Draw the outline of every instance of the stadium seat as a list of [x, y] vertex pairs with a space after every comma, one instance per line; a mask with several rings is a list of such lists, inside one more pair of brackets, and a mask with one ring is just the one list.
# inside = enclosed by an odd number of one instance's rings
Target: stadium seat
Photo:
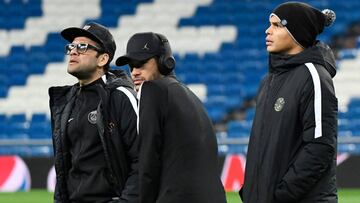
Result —
[[28, 146], [28, 156], [35, 157], [46, 157], [53, 156], [53, 148], [49, 146]]
[[46, 114], [36, 113], [34, 114], [32, 114], [31, 118], [31, 122], [34, 123], [44, 122], [48, 122], [49, 120], [49, 119]]
[[30, 138], [35, 139], [50, 139], [51, 137], [51, 133], [50, 122], [41, 122], [35, 123], [37, 122], [32, 122], [30, 125], [28, 132], [30, 137]]
[[228, 136], [231, 137], [249, 137], [250, 135], [251, 126], [251, 122], [243, 121], [231, 121], [229, 122], [228, 123]]
[[358, 51], [357, 49], [343, 49], [345, 50], [341, 50], [338, 54], [339, 59], [352, 59], [356, 58]]
[[254, 119], [255, 113], [255, 108], [249, 108], [248, 110], [247, 108], [245, 120], [247, 121], [251, 121], [250, 122]]
[[4, 146], [0, 147], [0, 155], [16, 155], [23, 156], [25, 157], [29, 155], [29, 148], [26, 146], [20, 145], [16, 145], [14, 146]]

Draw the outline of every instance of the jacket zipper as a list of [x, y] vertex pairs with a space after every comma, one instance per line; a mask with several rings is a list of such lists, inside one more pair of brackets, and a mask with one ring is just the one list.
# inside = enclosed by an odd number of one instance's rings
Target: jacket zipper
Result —
[[[269, 96], [271, 91], [272, 84], [274, 80], [274, 74], [270, 74], [270, 79], [267, 85], [265, 100], [264, 105], [266, 107], [267, 103], [268, 103]], [[263, 121], [262, 119], [261, 129], [260, 136], [261, 134], [260, 140], [262, 139], [265, 123], [264, 119]], [[259, 183], [257, 183], [256, 186], [256, 193], [257, 201], [259, 201]], [[259, 179], [259, 165], [257, 165], [256, 172], [257, 179]], [[266, 108], [265, 109], [265, 111], [262, 112], [262, 117], [264, 117], [266, 116]], [[263, 152], [259, 150], [258, 153], [258, 157], [261, 157], [261, 152]]]

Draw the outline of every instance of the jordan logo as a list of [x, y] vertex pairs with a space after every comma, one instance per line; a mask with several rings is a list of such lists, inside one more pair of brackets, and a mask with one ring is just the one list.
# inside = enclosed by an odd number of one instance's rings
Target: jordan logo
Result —
[[146, 43], [142, 49], [145, 50], [149, 51], [147, 50], [149, 50], [148, 43]]

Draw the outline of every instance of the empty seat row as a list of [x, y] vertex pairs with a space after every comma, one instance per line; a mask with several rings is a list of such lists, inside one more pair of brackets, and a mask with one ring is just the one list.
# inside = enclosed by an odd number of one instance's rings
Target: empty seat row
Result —
[[0, 149], [0, 155], [18, 155], [24, 157], [48, 157], [53, 156], [53, 150], [52, 146], [39, 146], [23, 145], [20, 145], [16, 146], [1, 146]]

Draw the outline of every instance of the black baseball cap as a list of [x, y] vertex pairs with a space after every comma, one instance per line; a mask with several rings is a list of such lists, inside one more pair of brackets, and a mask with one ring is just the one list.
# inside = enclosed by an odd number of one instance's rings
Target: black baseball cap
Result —
[[118, 58], [117, 57], [116, 64], [118, 66], [122, 66], [127, 64], [132, 60], [142, 61], [151, 58], [155, 56], [161, 56], [164, 51], [162, 46], [162, 42], [160, 38], [156, 33], [150, 32], [145, 32], [141, 33], [137, 33], [132, 36], [129, 40], [127, 44], [127, 47], [126, 54]]
[[108, 62], [111, 62], [114, 56], [116, 49], [116, 45], [114, 39], [112, 35], [107, 28], [97, 23], [93, 22], [88, 22], [83, 28], [73, 27], [67, 28], [62, 31], [61, 32], [61, 36], [65, 39], [70, 42], [73, 42], [74, 38], [82, 36], [87, 37], [94, 41], [98, 43], [104, 51], [104, 52], [108, 53], [110, 58]]

